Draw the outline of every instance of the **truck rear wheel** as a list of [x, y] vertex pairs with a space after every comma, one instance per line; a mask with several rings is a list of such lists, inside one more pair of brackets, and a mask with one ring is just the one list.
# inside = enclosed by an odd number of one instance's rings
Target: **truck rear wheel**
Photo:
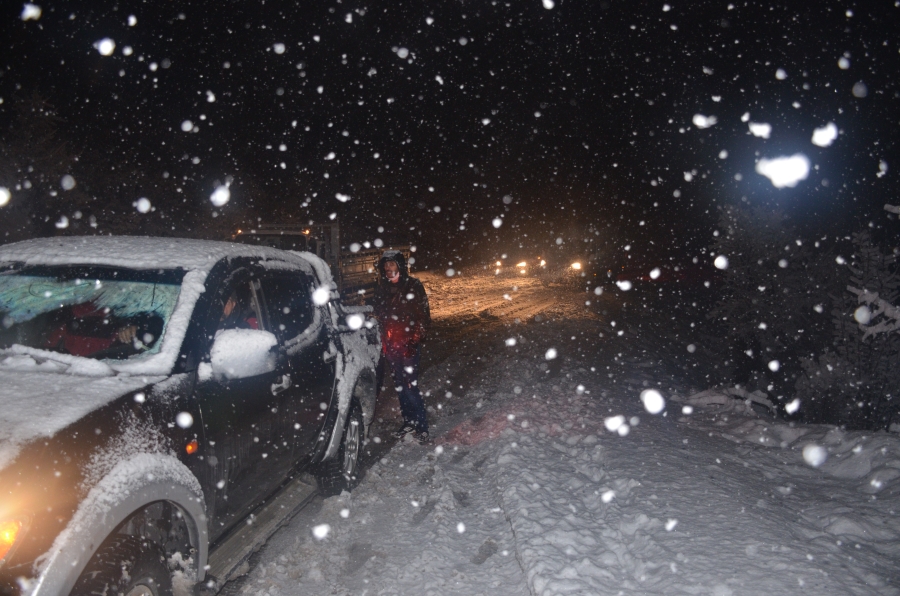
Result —
[[357, 401], [353, 399], [344, 429], [340, 447], [336, 457], [320, 465], [315, 473], [321, 493], [327, 496], [339, 494], [344, 490], [350, 491], [359, 483], [359, 461], [362, 448], [363, 417], [361, 408]]

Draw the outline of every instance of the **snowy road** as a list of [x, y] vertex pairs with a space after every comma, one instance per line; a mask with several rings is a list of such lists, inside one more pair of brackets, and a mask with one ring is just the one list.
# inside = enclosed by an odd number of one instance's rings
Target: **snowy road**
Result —
[[[900, 444], [896, 435], [845, 432], [827, 427], [793, 427], [759, 417], [738, 400], [728, 406], [696, 406], [686, 414], [682, 400], [695, 391], [670, 374], [671, 364], [651, 353], [640, 329], [611, 325], [619, 297], [609, 291], [585, 309], [585, 294], [548, 290], [528, 281], [487, 278], [440, 279], [424, 276], [433, 299], [436, 323], [423, 364], [422, 382], [438, 442], [434, 449], [379, 440], [397, 425], [395, 397], [389, 391], [380, 407], [365, 476], [355, 492], [314, 502], [275, 535], [253, 560], [249, 575], [226, 587], [227, 594], [714, 594], [900, 594], [900, 524], [897, 517]], [[668, 401], [665, 413], [650, 415], [639, 398], [645, 388], [656, 388]], [[806, 463], [802, 450], [809, 444], [823, 448], [829, 459], [817, 469]], [[519, 299], [516, 312], [502, 310]]]

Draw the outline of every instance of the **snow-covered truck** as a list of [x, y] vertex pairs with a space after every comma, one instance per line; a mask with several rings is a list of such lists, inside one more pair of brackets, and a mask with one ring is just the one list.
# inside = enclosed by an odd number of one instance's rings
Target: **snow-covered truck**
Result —
[[361, 442], [374, 413], [376, 366], [380, 351], [378, 328], [362, 307], [343, 306], [324, 261], [312, 254], [225, 242], [136, 237], [68, 237], [30, 240], [0, 247], [0, 594], [55, 596], [66, 594], [171, 594], [174, 581], [196, 591], [214, 593], [283, 522], [319, 489], [332, 492], [351, 488], [356, 483]]
[[[233, 241], [272, 247], [284, 250], [306, 251], [315, 254], [329, 265], [334, 280], [342, 297], [349, 301], [368, 296], [373, 292], [377, 282], [376, 264], [386, 247], [376, 248], [357, 246], [342, 246], [339, 221], [325, 224], [313, 224], [306, 226], [290, 224], [262, 224], [238, 229], [232, 237]], [[388, 247], [402, 252], [409, 263], [411, 254], [409, 245]]]

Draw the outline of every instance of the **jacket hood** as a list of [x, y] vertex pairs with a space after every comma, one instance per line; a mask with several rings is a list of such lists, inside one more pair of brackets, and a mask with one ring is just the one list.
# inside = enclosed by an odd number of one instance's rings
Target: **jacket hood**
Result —
[[405, 279], [409, 276], [407, 262], [402, 252], [397, 250], [385, 250], [378, 263], [379, 276], [379, 280], [385, 279], [385, 265], [386, 261], [392, 261], [396, 262], [399, 268], [401, 281]]

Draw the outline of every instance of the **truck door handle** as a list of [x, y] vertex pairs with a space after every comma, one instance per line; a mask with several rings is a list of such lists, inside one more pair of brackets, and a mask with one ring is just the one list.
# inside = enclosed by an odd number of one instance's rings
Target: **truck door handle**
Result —
[[291, 387], [292, 383], [290, 375], [284, 374], [281, 378], [281, 382], [277, 384], [271, 384], [271, 390], [272, 394], [275, 395]]

